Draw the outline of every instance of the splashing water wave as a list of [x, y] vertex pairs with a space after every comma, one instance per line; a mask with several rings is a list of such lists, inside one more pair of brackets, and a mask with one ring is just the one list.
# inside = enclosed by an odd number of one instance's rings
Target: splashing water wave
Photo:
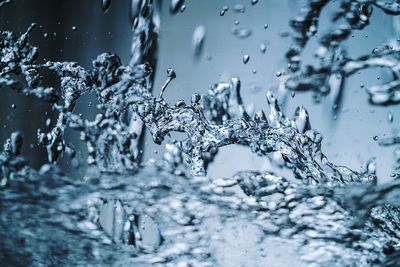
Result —
[[[18, 38], [13, 32], [2, 31], [0, 37], [0, 86], [47, 101], [58, 113], [56, 125], [49, 133], [38, 130], [39, 143], [46, 147], [50, 164], [45, 164], [37, 171], [30, 167], [21, 153], [23, 138], [21, 132], [14, 132], [6, 142], [0, 156], [1, 176], [0, 204], [2, 212], [0, 216], [0, 260], [12, 266], [40, 266], [44, 265], [91, 266], [105, 265], [166, 266], [240, 266], [242, 258], [224, 258], [224, 250], [246, 249], [251, 255], [243, 264], [264, 266], [282, 260], [275, 247], [285, 246], [285, 251], [298, 266], [394, 266], [400, 259], [400, 236], [399, 179], [384, 185], [376, 185], [375, 162], [369, 162], [366, 169], [359, 172], [331, 163], [321, 151], [322, 136], [312, 128], [305, 107], [298, 107], [292, 119], [283, 114], [273, 93], [269, 90], [266, 95], [267, 112], [261, 110], [250, 116], [246, 111], [240, 93], [240, 79], [234, 76], [229, 82], [214, 85], [206, 95], [193, 94], [189, 104], [181, 100], [170, 106], [162, 97], [177, 74], [171, 68], [167, 72], [167, 80], [157, 98], [152, 92], [152, 70], [155, 64], [156, 39], [158, 30], [158, 12], [152, 1], [132, 1], [131, 5], [131, 19], [134, 35], [145, 38], [133, 38], [131, 63], [125, 67], [116, 55], [103, 53], [93, 61], [93, 68], [89, 70], [73, 62], [37, 62], [38, 49], [29, 44], [28, 38], [34, 24]], [[293, 90], [312, 90], [324, 96], [330, 89], [325, 86], [331, 75], [349, 76], [360, 69], [383, 65], [398, 74], [398, 48], [385, 46], [368, 56], [353, 59], [337, 54], [338, 44], [356, 29], [367, 26], [371, 4], [389, 14], [398, 14], [400, 10], [395, 1], [342, 1], [337, 16], [345, 16], [348, 25], [321, 37], [321, 68], [307, 67], [308, 72], [300, 71], [300, 54], [310, 35], [316, 31], [320, 11], [330, 1], [312, 1], [291, 23], [295, 31], [294, 44], [286, 55], [290, 65], [284, 87]], [[238, 144], [250, 147], [253, 153], [270, 158], [272, 152], [279, 154], [298, 181], [290, 181], [273, 173], [258, 171], [242, 171], [232, 177], [211, 180], [203, 175], [220, 148], [232, 144]], [[74, 149], [66, 144], [64, 133], [68, 127], [80, 132], [88, 151], [87, 163], [92, 166], [83, 179], [74, 179], [60, 172], [55, 163], [63, 152], [75, 157]], [[164, 158], [144, 166], [140, 162], [140, 140], [144, 126], [149, 130], [155, 143], [161, 144], [169, 133], [175, 131], [185, 133], [186, 139], [166, 144]], [[92, 122], [74, 113], [77, 100], [86, 93], [96, 93], [101, 111]], [[397, 75], [391, 83], [367, 89], [374, 104], [398, 103]], [[49, 71], [56, 74], [60, 81], [60, 91], [43, 85], [42, 76]], [[175, 1], [171, 13], [177, 11], [184, 1]], [[238, 229], [247, 229], [243, 237]], [[234, 11], [246, 12], [242, 7]]]

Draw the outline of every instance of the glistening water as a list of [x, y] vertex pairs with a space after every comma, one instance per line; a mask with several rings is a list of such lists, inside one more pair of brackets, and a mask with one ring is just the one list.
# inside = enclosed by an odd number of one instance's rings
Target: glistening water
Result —
[[[44, 148], [47, 162], [38, 167], [30, 165], [30, 158], [24, 155], [24, 127], [7, 115], [5, 129], [16, 123], [0, 155], [0, 266], [400, 266], [400, 138], [396, 126], [399, 115], [390, 108], [400, 104], [400, 50], [399, 27], [400, 3], [396, 0], [309, 0], [293, 6], [295, 14], [286, 23], [291, 31], [282, 31], [276, 38], [286, 41], [280, 64], [271, 75], [275, 79], [266, 90], [242, 82], [240, 75], [232, 75], [212, 84], [205, 93], [193, 93], [188, 100], [170, 100], [174, 83], [187, 78], [172, 67], [160, 69], [164, 63], [162, 25], [166, 9], [172, 21], [196, 6], [189, 1], [127, 0], [125, 4], [130, 13], [127, 17], [131, 29], [130, 56], [126, 63], [115, 53], [100, 53], [89, 67], [74, 61], [40, 59], [41, 47], [36, 47], [31, 40], [33, 34], [45, 27], [33, 21], [22, 33], [13, 30], [5, 23], [0, 34], [0, 86], [2, 91], [15, 91], [13, 103], [3, 103], [16, 111], [23, 110], [16, 98], [26, 97], [48, 105], [50, 110], [41, 114], [42, 125], [35, 130], [38, 146], [30, 144], [34, 157]], [[324, 145], [323, 135], [311, 124], [313, 115], [304, 107], [310, 103], [316, 106], [329, 104], [329, 112], [322, 114], [333, 126], [351, 107], [345, 106], [353, 77], [375, 69], [385, 74], [362, 86], [359, 99], [385, 113], [384, 123], [391, 125], [392, 132], [369, 137], [371, 142], [392, 151], [387, 178], [379, 172], [379, 159], [364, 154], [363, 167], [357, 170], [338, 164], [328, 156], [335, 147]], [[251, 11], [269, 5], [268, 1], [250, 0], [218, 3], [219, 8], [206, 10], [222, 19], [233, 18], [232, 27], [224, 31], [241, 44], [257, 47], [258, 55], [242, 50], [238, 57], [241, 66], [249, 67], [252, 74], [264, 73], [262, 68], [252, 68], [252, 63], [262, 55], [266, 69], [272, 41], [255, 42], [259, 29], [249, 27], [238, 19]], [[197, 72], [201, 63], [218, 61], [220, 54], [208, 55], [210, 38], [217, 39], [220, 29], [211, 29], [205, 21], [194, 28], [186, 45], [191, 54], [187, 59], [198, 77], [185, 82], [194, 90], [205, 76]], [[218, 176], [207, 174], [207, 170], [218, 168], [219, 151], [231, 146], [247, 148], [261, 160], [269, 163], [268, 168], [244, 169], [232, 175]], [[372, 23], [375, 12], [391, 23], [393, 30], [384, 43], [375, 44], [372, 50], [350, 47], [348, 41], [356, 35], [368, 36], [364, 32]], [[117, 0], [96, 1], [96, 7], [105, 15], [117, 5]], [[263, 96], [262, 108], [254, 111], [247, 95], [255, 92]], [[301, 94], [311, 100], [297, 107], [292, 116], [286, 107]], [[26, 1], [0, 0], [0, 9], [24, 7]], [[82, 112], [78, 105], [95, 106], [96, 114]], [[153, 148], [150, 142], [163, 146], [162, 153], [145, 152]], [[274, 21], [256, 26], [264, 31], [273, 29]], [[34, 117], [32, 109], [23, 113], [25, 123]], [[79, 133], [79, 143], [70, 141], [73, 132]], [[56, 38], [58, 32], [46, 33], [43, 38]], [[358, 120], [348, 121], [348, 127], [354, 127]], [[371, 120], [368, 128], [377, 128]], [[71, 32], [82, 30], [74, 25]], [[312, 47], [312, 58], [306, 53]], [[236, 169], [233, 165], [220, 168]], [[161, 85], [156, 77], [163, 77]], [[73, 171], [71, 166], [82, 170]], [[95, 100], [87, 101], [89, 95]]]

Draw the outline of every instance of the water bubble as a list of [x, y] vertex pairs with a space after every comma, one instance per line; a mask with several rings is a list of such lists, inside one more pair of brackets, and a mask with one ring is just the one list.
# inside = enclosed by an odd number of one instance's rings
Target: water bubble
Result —
[[16, 109], [16, 104], [12, 104], [11, 107], [12, 109]]
[[246, 53], [243, 57], [243, 63], [246, 64], [249, 62], [250, 58], [251, 57], [247, 54]]
[[240, 23], [240, 21], [238, 20], [234, 20], [234, 24], [237, 25], [241, 24]]
[[291, 91], [291, 97], [294, 98], [296, 94], [295, 91]]
[[373, 139], [374, 141], [378, 141], [379, 139], [379, 137], [378, 136], [374, 136]]
[[252, 35], [252, 31], [250, 29], [246, 28], [235, 28], [232, 30], [232, 34], [239, 39], [245, 39], [251, 36]]
[[220, 16], [224, 16], [225, 12], [226, 11], [222, 10], [220, 12]]
[[268, 24], [264, 24], [264, 29], [266, 29], [270, 26]]
[[72, 26], [72, 30], [75, 31], [77, 31], [77, 27], [76, 26]]
[[278, 71], [276, 74], [276, 77], [281, 77], [282, 76], [282, 72]]

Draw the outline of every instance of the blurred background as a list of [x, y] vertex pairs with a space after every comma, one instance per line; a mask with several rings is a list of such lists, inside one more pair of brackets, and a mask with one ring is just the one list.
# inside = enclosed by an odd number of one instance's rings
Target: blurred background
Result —
[[[297, 0], [260, 0], [253, 6], [250, 0], [188, 0], [184, 11], [171, 15], [169, 11], [170, 1], [162, 1], [160, 18], [159, 49], [153, 90], [157, 94], [165, 81], [167, 68], [171, 67], [176, 71], [177, 77], [165, 92], [165, 99], [172, 104], [181, 98], [188, 102], [192, 93], [204, 93], [216, 82], [229, 81], [231, 77], [238, 76], [242, 82], [242, 95], [249, 111], [253, 110], [266, 109], [265, 91], [275, 90], [279, 82], [276, 73], [285, 66], [284, 56], [291, 42], [286, 33], [290, 32], [289, 19], [296, 15], [305, 2]], [[25, 32], [32, 22], [38, 23], [30, 38], [31, 43], [40, 48], [40, 60], [75, 61], [88, 68], [99, 53], [109, 52], [118, 54], [125, 65], [129, 62], [131, 33], [128, 11], [129, 0], [113, 0], [107, 13], [102, 10], [100, 0], [16, 0], [11, 4], [0, 8], [0, 20], [1, 30], [9, 30], [19, 33]], [[369, 158], [376, 157], [379, 181], [383, 182], [388, 180], [392, 168], [394, 147], [380, 147], [373, 137], [382, 138], [391, 134], [400, 124], [400, 105], [382, 107], [369, 104], [366, 89], [369, 85], [385, 83], [391, 76], [382, 69], [372, 69], [356, 74], [347, 80], [342, 107], [336, 119], [332, 114], [332, 99], [328, 96], [319, 105], [313, 102], [311, 92], [296, 93], [295, 97], [286, 97], [283, 111], [288, 116], [292, 116], [297, 106], [302, 105], [309, 111], [312, 127], [324, 136], [323, 151], [334, 164], [347, 166], [358, 172]], [[19, 95], [5, 88], [0, 89], [0, 140], [5, 140], [14, 130], [22, 130], [25, 136], [24, 152], [36, 168], [46, 161], [45, 149], [37, 146], [36, 128], [45, 129], [46, 112], [52, 117], [52, 112], [47, 103], [28, 97]], [[400, 37], [398, 29], [399, 18], [385, 15], [379, 9], [374, 9], [370, 24], [365, 30], [354, 32], [354, 36], [345, 42], [350, 56], [355, 57], [371, 53], [373, 49], [385, 42], [396, 40]], [[249, 148], [238, 146], [230, 146], [222, 149], [210, 167], [208, 175], [212, 177], [230, 176], [239, 170], [250, 169], [261, 169], [276, 170], [280, 175], [290, 176], [290, 171], [278, 170], [267, 161], [252, 154]], [[93, 118], [96, 113], [94, 96], [87, 95], [79, 99], [76, 113], [83, 113], [85, 118]], [[193, 57], [192, 40], [193, 32], [200, 25], [204, 25], [205, 33], [204, 46], [198, 60]], [[154, 144], [147, 135], [144, 150], [145, 160], [162, 156], [163, 147]], [[337, 5], [334, 0], [321, 14], [320, 33], [331, 30], [330, 15]], [[312, 62], [317, 42], [313, 39], [307, 46], [304, 56], [305, 62]], [[78, 134], [68, 130], [67, 138], [79, 151], [85, 151], [84, 145], [79, 142]], [[235, 29], [247, 29], [252, 33], [244, 39], [235, 36]], [[237, 4], [241, 4], [246, 12], [234, 11]], [[224, 5], [230, 8], [223, 16], [219, 15]], [[394, 114], [393, 122], [387, 121], [388, 111]], [[65, 159], [62, 166], [69, 172], [70, 164]], [[247, 64], [242, 63], [245, 54], [251, 56]], [[78, 173], [83, 173], [86, 167], [82, 167]], [[266, 47], [264, 53], [260, 46]]]

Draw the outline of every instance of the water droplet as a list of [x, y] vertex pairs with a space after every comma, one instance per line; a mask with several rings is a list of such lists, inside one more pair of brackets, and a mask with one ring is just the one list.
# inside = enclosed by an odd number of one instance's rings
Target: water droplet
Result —
[[250, 29], [244, 28], [235, 28], [232, 30], [232, 34], [239, 39], [245, 39], [251, 36], [252, 35], [252, 31]]
[[77, 27], [76, 26], [72, 26], [72, 30], [75, 31], [77, 31]]
[[359, 9], [358, 11], [359, 15], [368, 17], [371, 16], [371, 15], [373, 11], [373, 7], [369, 4], [362, 4]]
[[196, 94], [192, 94], [191, 100], [191, 104], [194, 105], [198, 105], [200, 103], [201, 97], [200, 95], [195, 93]]
[[176, 78], [176, 74], [174, 70], [172, 68], [168, 68], [167, 70], [167, 74], [168, 78], [176, 79], [174, 78]]
[[234, 7], [234, 11], [238, 13], [245, 13], [245, 6], [242, 4], [236, 4]]
[[289, 32], [285, 31], [282, 31], [279, 33], [280, 37], [285, 38], [289, 36]]
[[103, 0], [101, 1], [102, 5], [102, 9], [104, 13], [105, 13], [109, 10], [111, 2], [111, 0]]
[[261, 52], [264, 53], [266, 52], [266, 46], [263, 42], [263, 44], [261, 44], [260, 49]]
[[294, 98], [296, 94], [295, 91], [291, 91], [291, 97]]
[[194, 31], [192, 37], [192, 44], [193, 54], [196, 60], [201, 56], [203, 50], [205, 37], [206, 37], [206, 28], [202, 25], [198, 26], [197, 26]]
[[227, 6], [222, 6], [220, 13], [220, 16], [223, 16], [229, 9], [229, 7]]
[[270, 26], [268, 24], [264, 24], [264, 29], [266, 29]]
[[240, 21], [238, 20], [234, 20], [234, 24], [237, 25], [241, 24], [240, 23]]
[[16, 104], [12, 104], [11, 107], [12, 109], [16, 109]]
[[374, 136], [373, 139], [374, 141], [378, 141], [379, 139], [379, 137], [378, 136]]
[[130, 2], [129, 15], [130, 21], [132, 26], [135, 28], [138, 26], [139, 20], [139, 13], [141, 12], [142, 8], [142, 0], [131, 0]]
[[254, 5], [256, 5], [258, 2], [258, 0], [251, 0], [251, 4]]
[[183, 13], [186, 9], [186, 5], [182, 5], [180, 9], [180, 12]]
[[160, 98], [163, 98], [163, 95], [166, 89], [171, 82], [172, 80], [176, 78], [176, 74], [174, 70], [172, 68], [168, 68], [166, 72], [167, 72], [167, 76], [168, 78], [162, 87], [160, 91]]
[[185, 1], [183, 0], [171, 0], [170, 5], [170, 14], [175, 15], [180, 9], [181, 11], [182, 6], [183, 6]]
[[300, 106], [301, 107], [297, 107], [296, 112], [295, 110], [294, 120], [297, 130], [301, 133], [303, 133], [311, 129], [310, 121], [309, 120], [309, 116], [307, 111], [304, 107]]
[[257, 69], [253, 69], [252, 72], [254, 74], [258, 73], [257, 72]]
[[243, 56], [243, 63], [246, 64], [249, 62], [250, 58], [251, 57], [247, 54]]
[[393, 113], [392, 112], [388, 112], [387, 117], [388, 122], [392, 123], [394, 118], [393, 115]]
[[44, 35], [44, 38], [48, 38], [49, 34], [48, 36], [48, 33], [44, 33], [43, 37]]
[[276, 73], [276, 77], [280, 77], [282, 74], [283, 73], [279, 71]]

